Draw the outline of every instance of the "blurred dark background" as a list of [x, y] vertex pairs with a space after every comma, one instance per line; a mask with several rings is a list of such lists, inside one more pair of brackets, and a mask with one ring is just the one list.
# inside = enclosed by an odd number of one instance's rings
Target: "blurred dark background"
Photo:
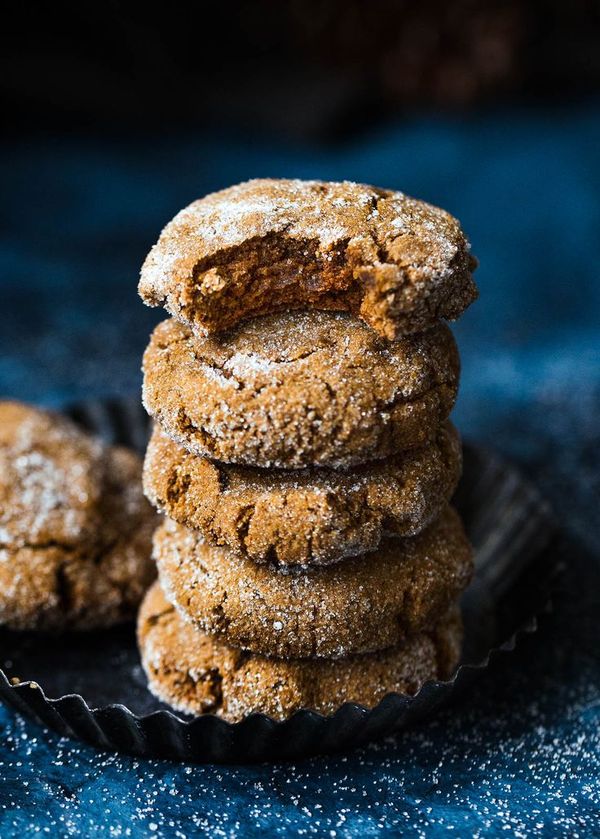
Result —
[[493, 0], [483, 3], [472, 0], [372, 0], [253, 0], [195, 5], [195, 12], [176, 3], [152, 9], [146, 5], [111, 2], [103, 4], [14, 4], [4, 15], [0, 45], [4, 64], [1, 81], [10, 128], [104, 128], [114, 125], [167, 133], [184, 126], [206, 130], [207, 126], [282, 133], [290, 137], [336, 139], [366, 130], [376, 120], [439, 108], [450, 110], [503, 101], [569, 101], [596, 90], [600, 75], [600, 5], [589, 0]]

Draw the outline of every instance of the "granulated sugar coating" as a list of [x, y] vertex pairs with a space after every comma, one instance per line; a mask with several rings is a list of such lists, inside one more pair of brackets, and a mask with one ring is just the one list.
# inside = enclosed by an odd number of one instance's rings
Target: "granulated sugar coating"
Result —
[[66, 418], [15, 401], [0, 401], [0, 546], [13, 549], [59, 544], [69, 549], [88, 539], [95, 538], [100, 522], [98, 504], [102, 491], [102, 481], [105, 470], [106, 447], [85, 434]]
[[167, 518], [154, 536], [154, 552], [163, 591], [185, 620], [195, 623], [202, 631], [222, 637], [228, 644], [269, 656], [301, 658], [316, 657], [337, 658], [354, 653], [372, 652], [396, 645], [407, 635], [432, 628], [467, 586], [472, 576], [472, 551], [457, 513], [447, 504], [440, 517], [418, 536], [402, 539], [389, 538], [377, 551], [363, 557], [350, 558], [331, 566], [284, 572], [231, 554], [222, 548], [210, 545], [197, 533]]
[[460, 440], [453, 426], [447, 421], [428, 445], [343, 471], [320, 468], [299, 470], [266, 470], [220, 463], [193, 455], [173, 441], [156, 425], [146, 452], [143, 481], [146, 495], [162, 512], [188, 527], [199, 530], [209, 541], [256, 561], [285, 566], [322, 565], [332, 564], [346, 557], [360, 555], [377, 549], [386, 535], [409, 536], [417, 534], [433, 520], [455, 491], [462, 465]]
[[229, 647], [217, 639], [199, 632], [191, 623], [183, 621], [174, 607], [169, 605], [157, 582], [149, 591], [141, 607], [138, 618], [138, 642], [143, 665], [152, 693], [176, 710], [191, 714], [212, 713], [232, 722], [241, 720], [251, 713], [259, 712], [281, 720], [306, 707], [324, 714], [332, 714], [345, 702], [355, 702], [366, 707], [374, 707], [390, 692], [414, 695], [427, 680], [449, 678], [458, 663], [463, 637], [460, 609], [454, 606], [434, 627], [382, 652], [339, 659], [284, 660], [259, 656]]
[[150, 560], [151, 538], [158, 519], [141, 492], [141, 463], [136, 454], [123, 448], [107, 446], [87, 435], [66, 418], [16, 402], [0, 402], [0, 624], [21, 630], [89, 629], [111, 625], [132, 617], [155, 572]]
[[156, 327], [144, 355], [144, 406], [166, 432], [191, 452], [223, 461], [262, 467], [300, 468], [312, 465], [341, 467], [383, 457], [429, 442], [452, 409], [457, 395], [460, 362], [456, 345], [450, 329], [444, 325], [391, 343], [381, 339], [359, 320], [343, 314], [319, 312], [290, 312], [253, 319], [220, 338], [195, 338], [188, 328], [170, 319]]
[[149, 305], [163, 305], [172, 314], [198, 331], [219, 332], [247, 318], [283, 309], [338, 309], [357, 314], [381, 335], [391, 339], [427, 328], [441, 318], [456, 319], [478, 295], [471, 273], [477, 264], [457, 220], [445, 211], [397, 192], [356, 183], [269, 179], [256, 179], [209, 195], [183, 209], [166, 227], [143, 265], [138, 292]]

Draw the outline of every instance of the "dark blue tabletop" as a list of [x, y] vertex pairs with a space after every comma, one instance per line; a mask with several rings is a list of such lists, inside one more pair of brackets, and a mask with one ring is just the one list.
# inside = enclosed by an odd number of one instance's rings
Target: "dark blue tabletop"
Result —
[[292, 147], [245, 137], [170, 136], [91, 139], [48, 136], [2, 143], [2, 237], [0, 245], [0, 394], [57, 406], [89, 396], [133, 393], [140, 387], [139, 361], [150, 330], [161, 314], [143, 307], [135, 291], [139, 265], [161, 227], [181, 206], [209, 190], [258, 175], [354, 179], [397, 188], [444, 206], [462, 219], [482, 264], [477, 274], [482, 296], [455, 328], [463, 356], [463, 380], [455, 419], [462, 432], [519, 462], [553, 502], [556, 519], [571, 538], [564, 556], [567, 568], [554, 610], [539, 632], [486, 676], [459, 704], [419, 727], [358, 752], [290, 765], [242, 767], [182, 766], [104, 754], [59, 738], [0, 706], [0, 835], [191, 836], [313, 835], [318, 836], [437, 835], [600, 836], [600, 636], [599, 632], [600, 526], [600, 106], [594, 103], [566, 109], [496, 111], [464, 118], [418, 119], [375, 131], [339, 148]]

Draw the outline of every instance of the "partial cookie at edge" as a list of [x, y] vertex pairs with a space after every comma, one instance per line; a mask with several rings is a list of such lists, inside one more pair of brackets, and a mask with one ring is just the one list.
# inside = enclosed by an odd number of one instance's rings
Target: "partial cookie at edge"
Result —
[[87, 435], [65, 418], [18, 403], [0, 403], [2, 426], [0, 433], [0, 457], [4, 464], [0, 486], [3, 498], [0, 538], [0, 623], [19, 630], [44, 630], [89, 629], [106, 626], [132, 618], [146, 588], [156, 576], [151, 557], [151, 538], [159, 519], [142, 495], [140, 458], [125, 449], [108, 447]]
[[66, 417], [15, 401], [0, 401], [0, 546], [14, 548], [58, 544], [70, 548], [95, 535], [100, 522], [98, 505], [102, 490], [102, 479], [106, 449], [101, 442], [87, 435]]

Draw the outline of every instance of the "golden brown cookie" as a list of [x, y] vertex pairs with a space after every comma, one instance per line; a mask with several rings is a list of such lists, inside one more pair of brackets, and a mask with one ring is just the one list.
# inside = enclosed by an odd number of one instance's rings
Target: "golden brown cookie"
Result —
[[311, 465], [343, 467], [396, 453], [429, 441], [455, 404], [459, 377], [459, 357], [452, 334], [445, 325], [389, 344], [358, 320], [344, 314], [317, 312], [295, 312], [273, 315], [245, 323], [236, 330], [219, 338], [195, 338], [188, 328], [171, 319], [158, 325], [144, 356], [144, 406], [170, 436], [193, 453], [222, 461], [261, 467], [300, 468]]
[[261, 712], [277, 719], [285, 719], [304, 707], [329, 715], [345, 702], [355, 702], [367, 707], [374, 707], [389, 692], [413, 694], [428, 680], [449, 677], [458, 663], [462, 637], [462, 628], [459, 611], [456, 607], [431, 630], [407, 639], [400, 645], [381, 652], [351, 656], [343, 659], [287, 660], [268, 658], [229, 647], [182, 620], [174, 607], [169, 604], [157, 582], [149, 591], [142, 605], [138, 620], [138, 640], [144, 669], [148, 677], [150, 690], [159, 698], [177, 710], [193, 714], [213, 713], [235, 723], [252, 712]]
[[448, 506], [438, 520], [417, 536], [405, 539], [389, 539], [376, 552], [325, 567], [285, 573], [240, 557], [205, 542], [197, 531], [190, 530], [171, 520], [166, 520], [154, 537], [154, 552], [162, 587], [167, 597], [184, 618], [194, 623], [203, 631], [223, 638], [227, 644], [269, 656], [300, 658], [311, 657], [339, 658], [354, 653], [372, 652], [397, 644], [402, 637], [430, 628], [457, 598], [469, 582], [472, 572], [472, 552], [458, 515]]
[[143, 478], [146, 495], [161, 511], [184, 525], [201, 531], [207, 540], [255, 561], [281, 565], [325, 565], [377, 549], [386, 534], [414, 536], [433, 520], [454, 492], [461, 470], [461, 449], [457, 431], [447, 421], [431, 444], [345, 471], [320, 468], [297, 470], [268, 470], [224, 464], [190, 454], [156, 426], [146, 453]]
[[98, 524], [97, 506], [101, 492], [101, 484], [97, 477], [103, 470], [105, 451], [100, 442], [84, 434], [65, 418], [18, 402], [0, 401], [0, 545], [11, 547], [46, 545], [53, 542], [73, 548], [96, 531]]
[[351, 311], [388, 339], [426, 329], [440, 319], [456, 319], [478, 294], [471, 274], [477, 264], [457, 220], [443, 210], [400, 193], [361, 184], [294, 180], [256, 179], [209, 195], [185, 208], [167, 225], [143, 265], [139, 287], [141, 297], [148, 305], [162, 305], [175, 317], [200, 332], [214, 333], [229, 329], [244, 319], [284, 309], [329, 309]]
[[157, 516], [142, 495], [140, 458], [125, 449], [108, 447], [90, 437], [65, 418], [14, 402], [1, 402], [0, 407], [0, 623], [15, 629], [85, 629], [106, 626], [132, 617], [155, 572], [150, 558], [152, 533], [157, 523]]

